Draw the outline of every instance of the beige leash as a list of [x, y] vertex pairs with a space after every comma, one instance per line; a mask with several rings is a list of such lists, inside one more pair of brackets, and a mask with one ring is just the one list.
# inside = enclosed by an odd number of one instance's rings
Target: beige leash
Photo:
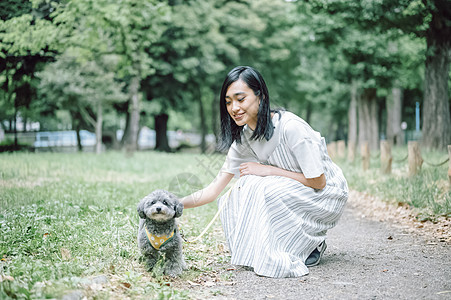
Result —
[[208, 225], [206, 227], [199, 236], [192, 240], [185, 240], [186, 243], [193, 243], [199, 240], [209, 229], [215, 221], [221, 212], [225, 205], [228, 201], [230, 197], [231, 192], [234, 187], [233, 185], [229, 190], [226, 198], [223, 202], [215, 215]]

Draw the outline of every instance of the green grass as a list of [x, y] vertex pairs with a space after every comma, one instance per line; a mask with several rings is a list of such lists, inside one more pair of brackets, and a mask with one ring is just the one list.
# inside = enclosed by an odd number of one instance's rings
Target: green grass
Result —
[[[360, 159], [356, 159], [355, 163], [350, 163], [345, 160], [337, 160], [337, 163], [341, 166], [346, 177], [350, 188], [359, 191], [366, 192], [381, 199], [392, 203], [407, 204], [417, 214], [417, 218], [421, 220], [425, 220], [429, 219], [433, 221], [439, 217], [443, 217], [447, 218], [451, 217], [451, 189], [447, 173], [448, 171], [448, 163], [438, 167], [424, 163], [419, 174], [412, 177], [408, 177], [408, 163], [407, 159], [403, 160], [407, 155], [407, 147], [397, 147], [392, 150], [393, 161], [392, 168], [392, 174], [388, 175], [382, 174], [380, 170], [380, 160], [377, 153], [372, 154], [370, 170], [362, 171], [362, 163]], [[423, 150], [421, 154], [423, 158], [430, 163], [436, 164], [445, 160], [448, 156], [448, 152], [433, 151], [427, 152]]]
[[[141, 198], [157, 188], [168, 189], [183, 196], [209, 182], [222, 164], [223, 157], [188, 154], [167, 154], [151, 152], [136, 153], [132, 158], [113, 151], [98, 156], [89, 153], [71, 154], [33, 154], [21, 153], [0, 155], [0, 279], [0, 298], [59, 298], [70, 290], [82, 290], [93, 298], [128, 297], [137, 298], [184, 299], [188, 297], [188, 292], [173, 287], [178, 282], [159, 275], [158, 271], [151, 274], [145, 270], [137, 248], [136, 237], [139, 218], [135, 208]], [[220, 264], [228, 260], [225, 252], [218, 250], [223, 242], [218, 220], [203, 240], [194, 244], [185, 244], [185, 255], [189, 268], [179, 280], [193, 280], [201, 274], [211, 271], [213, 264]], [[216, 212], [216, 202], [203, 207], [185, 211], [181, 219], [183, 231], [188, 238], [193, 238], [206, 226]], [[101, 274], [108, 275], [109, 284], [100, 290], [84, 289], [83, 283], [89, 278]]]

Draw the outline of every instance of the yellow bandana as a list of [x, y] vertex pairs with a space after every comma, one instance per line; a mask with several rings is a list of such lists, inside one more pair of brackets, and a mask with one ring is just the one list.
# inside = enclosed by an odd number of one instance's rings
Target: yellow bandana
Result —
[[145, 228], [146, 233], [149, 241], [153, 248], [154, 248], [157, 250], [167, 242], [169, 242], [172, 238], [174, 236], [175, 230], [169, 235], [165, 235], [161, 236], [153, 235], [148, 232], [147, 228]]

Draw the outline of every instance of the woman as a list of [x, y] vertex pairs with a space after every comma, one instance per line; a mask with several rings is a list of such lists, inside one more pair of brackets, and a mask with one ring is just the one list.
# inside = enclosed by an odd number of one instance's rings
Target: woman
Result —
[[346, 181], [339, 167], [334, 164], [327, 154], [325, 140], [304, 121], [292, 113], [284, 111], [271, 111], [267, 87], [260, 73], [251, 67], [235, 67], [227, 76], [223, 84], [220, 97], [222, 146], [229, 149], [225, 163], [216, 178], [205, 188], [182, 199], [185, 208], [196, 207], [210, 202], [216, 199], [233, 177], [239, 178], [231, 190], [219, 199], [219, 207], [224, 206], [220, 214], [225, 234], [231, 253], [231, 263], [251, 267], [259, 275], [271, 277], [294, 277], [308, 274], [308, 266], [317, 265], [326, 247], [325, 240], [327, 230], [335, 226], [342, 212], [347, 199], [348, 190]]

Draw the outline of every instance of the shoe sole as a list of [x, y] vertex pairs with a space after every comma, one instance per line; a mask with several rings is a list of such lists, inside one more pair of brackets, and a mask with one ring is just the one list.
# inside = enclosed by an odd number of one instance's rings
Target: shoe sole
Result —
[[317, 261], [311, 264], [306, 265], [307, 267], [311, 267], [316, 266], [319, 264], [325, 250], [326, 250], [327, 246], [326, 242], [324, 241], [322, 244], [322, 246], [319, 252], [320, 252], [320, 255]]

